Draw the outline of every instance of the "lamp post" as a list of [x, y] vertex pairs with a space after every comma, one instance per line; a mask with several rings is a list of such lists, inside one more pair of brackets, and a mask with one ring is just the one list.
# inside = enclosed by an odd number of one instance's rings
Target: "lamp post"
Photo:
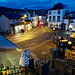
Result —
[[67, 38], [68, 40], [69, 29], [70, 17], [70, 15], [68, 15], [68, 21], [67, 32]]
[[24, 17], [24, 22], [25, 32], [27, 30], [26, 23], [25, 19], [28, 18], [27, 14], [25, 14]]

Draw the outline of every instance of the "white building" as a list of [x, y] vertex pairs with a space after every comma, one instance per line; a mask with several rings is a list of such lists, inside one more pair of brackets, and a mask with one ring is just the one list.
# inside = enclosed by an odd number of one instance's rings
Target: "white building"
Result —
[[35, 11], [32, 12], [34, 13], [30, 15], [30, 18], [32, 22], [32, 27], [37, 27], [38, 25], [38, 15], [35, 14]]
[[[1, 15], [0, 18], [0, 31], [6, 32], [10, 31], [13, 35], [13, 33], [17, 33], [21, 31], [22, 29], [25, 30], [24, 19], [25, 21], [26, 16], [25, 15], [15, 14], [3, 14], [5, 15]], [[33, 25], [29, 24], [28, 27], [28, 31], [29, 29], [29, 27]]]
[[36, 16], [34, 17], [32, 17], [32, 27], [37, 27], [38, 25], [38, 17]]
[[[75, 13], [69, 13], [69, 14], [64, 16], [63, 20], [66, 25], [65, 31], [66, 30], [68, 29], [68, 19], [69, 17], [69, 30], [71, 31], [75, 31], [75, 14], [74, 16]], [[68, 15], [69, 15], [70, 16], [68, 16]]]
[[61, 28], [61, 26], [62, 20], [65, 14], [68, 9], [63, 7], [63, 4], [61, 3], [57, 3], [59, 4], [54, 5], [54, 7], [48, 11], [48, 27], [55, 28]]
[[[12, 31], [12, 33], [16, 33], [19, 32], [20, 29], [24, 29], [24, 23], [23, 25], [24, 18], [20, 18], [24, 16], [23, 15], [15, 14], [3, 14], [5, 15], [1, 15], [0, 20], [0, 30], [4, 32], [11, 31]], [[14, 26], [13, 25], [14, 29], [11, 28], [11, 24], [15, 25]], [[19, 23], [21, 24], [16, 24]], [[11, 29], [12, 29], [13, 30], [11, 30]]]

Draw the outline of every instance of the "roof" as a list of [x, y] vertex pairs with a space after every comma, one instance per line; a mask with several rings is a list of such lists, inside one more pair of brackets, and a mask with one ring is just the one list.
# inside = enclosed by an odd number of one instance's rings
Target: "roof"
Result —
[[9, 19], [21, 19], [19, 18], [23, 17], [23, 15], [17, 14], [3, 14]]
[[[64, 19], [68, 19], [68, 17], [64, 17], [62, 18]], [[75, 17], [69, 17], [71, 19], [75, 19]]]
[[4, 7], [0, 7], [0, 13], [5, 14], [6, 13], [11, 14], [9, 13], [14, 14], [15, 14], [15, 12], [18, 14], [24, 13], [23, 14], [26, 12], [22, 9], [16, 9]]
[[11, 24], [11, 27], [24, 24], [24, 22], [17, 22], [19, 23]]
[[27, 22], [31, 22], [31, 20], [29, 19], [24, 20]]
[[0, 17], [2, 15], [0, 12]]
[[24, 24], [25, 22], [25, 26], [26, 24], [30, 24], [31, 22], [32, 21], [28, 19], [26, 20], [25, 20]]
[[70, 12], [73, 14], [75, 14], [75, 11]]
[[19, 47], [17, 46], [4, 37], [1, 35], [0, 36], [0, 49], [15, 49]]
[[63, 9], [64, 7], [65, 6], [61, 3], [57, 3], [59, 4], [54, 5], [54, 7], [48, 10], [52, 10]]

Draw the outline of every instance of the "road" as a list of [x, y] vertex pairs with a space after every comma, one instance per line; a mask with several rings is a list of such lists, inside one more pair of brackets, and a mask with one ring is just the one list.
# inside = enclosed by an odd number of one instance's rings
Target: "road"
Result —
[[[45, 54], [46, 55], [50, 56], [50, 48], [56, 48], [56, 46], [53, 42], [54, 33], [56, 32], [57, 34], [57, 36], [64, 36], [64, 31], [60, 32], [59, 31], [55, 31], [55, 32], [46, 26], [44, 27], [40, 27], [42, 28], [38, 27], [31, 29], [33, 30], [28, 31], [23, 34], [21, 33], [10, 35], [5, 36], [6, 38], [15, 44], [23, 50], [21, 51], [16, 51], [18, 50], [13, 51], [9, 51], [1, 53], [0, 54], [0, 55], [2, 59], [1, 61], [6, 65], [4, 66], [11, 66], [15, 65], [18, 66], [19, 64], [19, 60], [21, 55], [24, 50], [29, 49], [30, 49], [31, 53], [31, 54], [33, 57], [35, 61], [36, 61], [41, 58], [45, 58]], [[49, 57], [46, 58], [49, 59]]]

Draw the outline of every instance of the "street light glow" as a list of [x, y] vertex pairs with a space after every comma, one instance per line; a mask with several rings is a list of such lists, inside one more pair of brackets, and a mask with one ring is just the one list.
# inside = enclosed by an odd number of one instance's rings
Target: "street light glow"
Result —
[[25, 13], [24, 18], [27, 18], [27, 15]]

